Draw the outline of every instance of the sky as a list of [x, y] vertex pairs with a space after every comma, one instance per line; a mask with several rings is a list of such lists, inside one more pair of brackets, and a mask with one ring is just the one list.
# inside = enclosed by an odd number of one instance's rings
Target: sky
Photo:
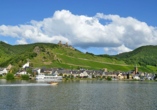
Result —
[[27, 44], [39, 42], [56, 43], [56, 44], [61, 40], [63, 44], [67, 42], [70, 45], [83, 52], [88, 52], [96, 54], [106, 54], [113, 55], [118, 54], [124, 52], [128, 52], [133, 50], [141, 46], [148, 45], [157, 45], [157, 13], [156, 15], [157, 7], [157, 0], [0, 0], [0, 40], [12, 45]]

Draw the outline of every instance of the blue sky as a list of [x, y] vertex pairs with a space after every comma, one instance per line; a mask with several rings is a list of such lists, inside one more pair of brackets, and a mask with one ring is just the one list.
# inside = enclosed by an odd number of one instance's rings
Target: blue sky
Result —
[[[156, 45], [157, 35], [157, 21], [156, 23], [157, 17], [156, 13], [157, 7], [157, 0], [45, 0], [0, 0], [0, 40], [12, 45], [19, 44], [39, 42], [49, 42], [56, 43], [62, 39], [63, 43], [67, 42], [83, 52], [87, 51], [96, 54], [118, 54], [118, 53], [130, 51], [140, 46], [147, 45]], [[34, 34], [30, 34], [30, 31], [33, 32], [37, 29], [37, 32]], [[39, 30], [38, 25], [42, 25]], [[75, 25], [75, 19], [77, 23]], [[80, 23], [85, 23], [83, 25]], [[49, 31], [54, 30], [51, 32]]]

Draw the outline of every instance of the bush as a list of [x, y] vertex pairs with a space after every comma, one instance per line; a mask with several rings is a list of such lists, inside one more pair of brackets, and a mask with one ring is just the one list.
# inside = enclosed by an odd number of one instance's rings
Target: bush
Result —
[[70, 78], [71, 76], [72, 75], [68, 75], [67, 78]]
[[100, 78], [100, 80], [103, 80], [103, 78]]
[[80, 78], [80, 75], [75, 76], [78, 78]]
[[14, 74], [10, 73], [9, 73], [6, 75], [6, 79], [9, 80], [15, 79], [14, 78]]
[[106, 78], [106, 76], [103, 76], [103, 78]]
[[100, 76], [96, 76], [97, 79], [100, 79]]
[[33, 67], [33, 63], [30, 63], [30, 67]]
[[29, 75], [21, 75], [21, 78], [24, 80], [29, 80]]
[[93, 76], [92, 74], [92, 78], [95, 78], [94, 74]]
[[71, 75], [71, 79], [75, 78], [73, 77], [75, 76]]
[[157, 78], [157, 74], [155, 74], [154, 79], [155, 81]]
[[62, 72], [61, 74], [60, 72], [59, 76], [63, 76]]
[[65, 79], [67, 76], [68, 75], [64, 75]]
[[111, 77], [110, 78], [108, 75], [107, 80], [111, 81], [109, 80], [112, 80]]

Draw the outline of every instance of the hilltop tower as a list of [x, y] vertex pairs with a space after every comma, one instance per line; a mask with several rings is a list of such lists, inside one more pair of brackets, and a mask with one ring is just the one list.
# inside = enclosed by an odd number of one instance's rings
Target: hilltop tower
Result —
[[66, 42], [66, 46], [68, 46], [68, 42]]
[[59, 45], [61, 45], [61, 39], [58, 44]]

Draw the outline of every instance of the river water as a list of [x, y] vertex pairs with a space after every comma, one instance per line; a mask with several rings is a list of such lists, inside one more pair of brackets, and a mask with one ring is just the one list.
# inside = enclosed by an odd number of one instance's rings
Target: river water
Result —
[[93, 81], [89, 80], [71, 81], [67, 81], [61, 82], [56, 86], [50, 85], [44, 82], [28, 81], [19, 80], [7, 81], [4, 79], [0, 79], [0, 110], [157, 110], [157, 82], [135, 81]]

